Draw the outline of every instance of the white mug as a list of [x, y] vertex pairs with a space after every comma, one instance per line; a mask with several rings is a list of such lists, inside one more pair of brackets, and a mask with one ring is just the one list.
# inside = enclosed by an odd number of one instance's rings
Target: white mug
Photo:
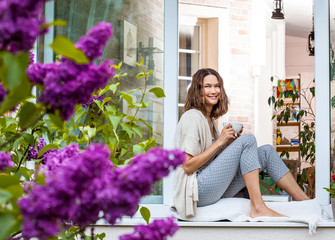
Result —
[[243, 125], [242, 123], [234, 122], [224, 122], [223, 124], [224, 128], [227, 124], [231, 124], [236, 134], [241, 131]]

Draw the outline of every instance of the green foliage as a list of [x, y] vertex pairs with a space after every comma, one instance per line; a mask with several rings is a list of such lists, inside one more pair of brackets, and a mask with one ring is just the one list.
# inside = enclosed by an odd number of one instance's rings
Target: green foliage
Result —
[[[299, 147], [301, 152], [301, 156], [304, 157], [305, 161], [313, 165], [315, 161], [315, 117], [314, 112], [312, 106], [312, 101], [315, 96], [315, 87], [311, 87], [307, 89], [311, 94], [309, 98], [306, 89], [301, 89], [300, 95], [296, 92], [292, 90], [285, 90], [283, 93], [283, 97], [279, 98], [275, 98], [273, 95], [268, 98], [268, 104], [273, 107], [274, 111], [272, 118], [277, 120], [277, 123], [283, 123], [287, 124], [292, 118], [302, 122], [302, 128], [298, 134], [300, 142]], [[303, 109], [301, 108], [297, 112], [295, 108], [295, 104], [300, 100], [303, 99], [307, 102], [308, 107]], [[283, 157], [289, 158], [289, 152], [283, 151], [280, 156]], [[286, 101], [284, 100], [290, 97], [290, 101]], [[271, 77], [270, 81], [273, 81], [273, 77]]]
[[56, 36], [54, 40], [50, 45], [54, 52], [70, 59], [74, 61], [78, 64], [85, 64], [89, 63], [89, 59], [87, 57], [81, 49], [76, 48], [71, 40], [63, 36]]
[[149, 223], [149, 221], [151, 214], [148, 208], [142, 206], [140, 209], [140, 213], [143, 218], [147, 223], [148, 225]]
[[335, 198], [335, 182], [331, 182], [330, 184], [330, 188], [323, 188], [326, 190], [330, 193], [330, 196], [331, 198]]
[[[147, 94], [160, 98], [165, 97], [163, 89], [156, 87], [149, 89], [147, 85], [148, 77], [153, 71], [145, 71], [143, 64], [143, 59], [137, 64], [141, 71], [137, 76], [138, 81], [142, 81], [144, 88], [137, 88], [128, 92], [120, 91], [120, 83], [127, 74], [121, 72], [122, 62], [114, 66], [117, 72], [115, 76], [108, 85], [98, 91], [94, 96], [104, 96], [104, 101], [95, 100], [91, 107], [76, 106], [75, 112], [70, 120], [65, 122], [61, 119], [58, 112], [46, 113], [47, 106], [35, 103], [35, 97], [31, 95], [31, 85], [25, 72], [28, 65], [28, 53], [13, 54], [0, 51], [0, 81], [9, 92], [0, 107], [0, 151], [11, 153], [15, 167], [4, 170], [0, 174], [0, 240], [5, 239], [11, 234], [14, 236], [21, 231], [22, 219], [20, 210], [16, 202], [23, 194], [22, 186], [24, 181], [32, 181], [38, 184], [44, 184], [44, 176], [40, 174], [34, 174], [34, 170], [26, 168], [29, 147], [35, 147], [39, 138], [43, 137], [48, 144], [42, 148], [34, 162], [37, 168], [43, 158], [43, 154], [52, 149], [58, 149], [72, 143], [78, 143], [81, 148], [86, 148], [91, 142], [98, 142], [107, 144], [111, 152], [111, 160], [115, 166], [128, 164], [136, 154], [145, 152], [156, 145], [155, 141], [152, 137], [152, 127], [144, 120], [137, 116], [140, 109], [144, 109], [150, 107], [150, 102], [144, 101]], [[76, 48], [70, 40], [64, 37], [56, 37], [51, 46], [55, 52], [73, 60], [80, 64], [89, 63], [88, 59], [82, 51]], [[79, 236], [92, 239], [83, 233], [83, 229], [73, 226], [69, 229], [64, 230], [60, 237], [66, 239], [74, 239]], [[147, 223], [150, 218], [150, 211], [142, 206], [139, 211]], [[62, 21], [58, 20], [42, 27], [47, 27], [51, 25], [64, 25]], [[94, 239], [104, 239], [105, 233], [94, 235]], [[135, 101], [132, 95], [136, 92], [140, 97], [140, 101]], [[10, 112], [16, 105], [18, 110]], [[126, 105], [128, 109], [119, 108]]]

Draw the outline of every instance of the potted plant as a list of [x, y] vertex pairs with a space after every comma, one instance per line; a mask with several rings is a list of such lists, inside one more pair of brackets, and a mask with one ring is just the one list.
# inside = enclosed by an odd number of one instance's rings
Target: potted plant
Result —
[[332, 180], [330, 184], [330, 188], [323, 188], [326, 190], [330, 193], [331, 201], [332, 211], [333, 217], [333, 221], [335, 221], [335, 173], [333, 174], [332, 175]]

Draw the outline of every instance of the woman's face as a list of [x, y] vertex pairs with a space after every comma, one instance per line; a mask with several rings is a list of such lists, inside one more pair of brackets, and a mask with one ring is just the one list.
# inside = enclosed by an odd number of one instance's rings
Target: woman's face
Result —
[[203, 93], [204, 95], [206, 108], [207, 108], [210, 112], [214, 105], [218, 103], [221, 92], [220, 84], [216, 76], [214, 75], [207, 75], [203, 80]]

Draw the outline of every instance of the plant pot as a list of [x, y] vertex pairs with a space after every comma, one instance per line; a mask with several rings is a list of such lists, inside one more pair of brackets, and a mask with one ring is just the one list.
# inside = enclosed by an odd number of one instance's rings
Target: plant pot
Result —
[[335, 221], [335, 198], [331, 198], [331, 204], [333, 217], [333, 221]]

